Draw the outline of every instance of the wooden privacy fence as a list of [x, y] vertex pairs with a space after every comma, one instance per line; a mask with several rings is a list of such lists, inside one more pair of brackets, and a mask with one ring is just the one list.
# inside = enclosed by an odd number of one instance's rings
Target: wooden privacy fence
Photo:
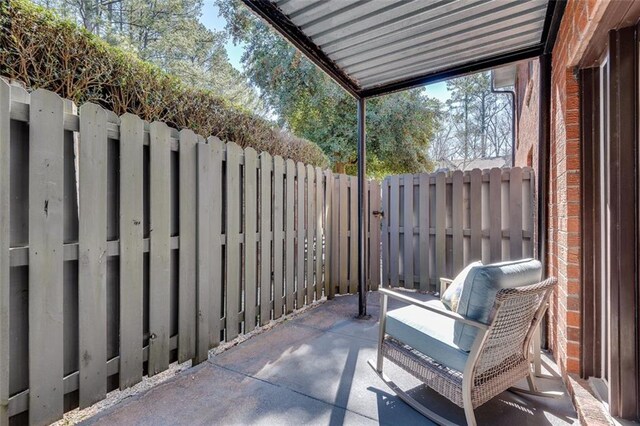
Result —
[[382, 184], [384, 218], [382, 228], [383, 273], [382, 284], [424, 290], [435, 290], [440, 277], [453, 277], [472, 261], [480, 260], [486, 263], [533, 256], [533, 187], [534, 177], [532, 169], [515, 167], [510, 169], [473, 170], [469, 172], [462, 172], [391, 176], [385, 179]]
[[[49, 91], [40, 90], [30, 93], [0, 81], [0, 426], [12, 423], [46, 424], [61, 418], [65, 411], [77, 406], [86, 407], [104, 398], [108, 390], [126, 388], [166, 369], [171, 361], [205, 361], [209, 349], [325, 296], [355, 292], [357, 280], [357, 180], [247, 148], [213, 138], [206, 140], [189, 130], [177, 131], [160, 122], [146, 123], [131, 113], [119, 117], [90, 103], [78, 108]], [[368, 272], [372, 289], [379, 285], [380, 225], [371, 215], [372, 265]], [[380, 210], [380, 184], [370, 183], [370, 210]]]

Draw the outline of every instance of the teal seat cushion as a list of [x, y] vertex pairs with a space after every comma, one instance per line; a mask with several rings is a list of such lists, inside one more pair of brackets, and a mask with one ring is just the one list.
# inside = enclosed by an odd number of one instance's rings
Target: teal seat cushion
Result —
[[464, 283], [470, 271], [475, 267], [482, 266], [482, 261], [477, 261], [471, 263], [464, 268], [454, 279], [447, 289], [441, 296], [442, 303], [450, 310], [456, 312], [462, 292]]
[[[453, 342], [455, 320], [451, 319], [416, 306], [411, 305], [388, 312], [386, 322], [386, 333], [394, 338], [432, 358], [439, 363], [455, 370], [463, 371], [469, 354], [461, 349]], [[426, 302], [441, 310], [447, 310], [439, 300]]]
[[[534, 259], [524, 259], [504, 262], [479, 266], [472, 268], [465, 280], [458, 305], [457, 313], [470, 319], [487, 324], [490, 318], [497, 292], [502, 289], [511, 288], [534, 284], [541, 281], [542, 273], [541, 263]], [[454, 327], [454, 343], [463, 350], [469, 351], [477, 334], [477, 329], [473, 326], [457, 323]]]

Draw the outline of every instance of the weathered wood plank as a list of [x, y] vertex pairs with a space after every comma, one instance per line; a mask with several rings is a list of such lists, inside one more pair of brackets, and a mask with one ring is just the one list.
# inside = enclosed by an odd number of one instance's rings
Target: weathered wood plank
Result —
[[210, 298], [209, 331], [210, 347], [216, 347], [221, 341], [223, 306], [223, 266], [222, 262], [223, 256], [223, 242], [225, 237], [223, 233], [223, 223], [222, 219], [225, 211], [224, 201], [222, 196], [224, 183], [223, 176], [223, 161], [225, 157], [225, 144], [219, 139], [215, 137], [208, 137], [208, 143], [211, 147], [211, 162], [210, 169], [211, 176], [206, 189], [211, 192], [210, 210], [205, 213], [210, 221], [211, 235], [210, 258], [206, 260], [210, 263], [209, 294]]
[[315, 297], [318, 301], [322, 296], [324, 284], [322, 272], [324, 260], [323, 255], [323, 236], [324, 232], [323, 225], [323, 215], [324, 211], [323, 196], [323, 175], [322, 171], [319, 167], [315, 167], [315, 215], [316, 221], [315, 232], [316, 247], [315, 270], [316, 283], [315, 292]]
[[370, 290], [375, 291], [379, 288], [381, 280], [380, 247], [381, 249], [380, 232], [380, 217], [372, 213], [381, 210], [381, 194], [380, 183], [376, 181], [370, 181], [369, 184], [369, 270]]
[[242, 148], [236, 144], [232, 142], [226, 144], [226, 186], [225, 190], [226, 196], [226, 253], [225, 257], [226, 263], [226, 310], [226, 341], [230, 341], [236, 338], [239, 332], [239, 315], [241, 308], [241, 297], [242, 293], [240, 272], [242, 255], [240, 243], [242, 200], [240, 173], [240, 161], [243, 154]]
[[126, 114], [121, 117], [120, 138], [120, 266], [120, 389], [126, 389], [141, 381], [143, 370], [142, 350], [143, 346], [143, 148], [144, 122], [135, 115]]
[[382, 209], [383, 213], [382, 222], [382, 279], [381, 286], [385, 287], [389, 286], [389, 209], [389, 178], [385, 178], [382, 183]]
[[325, 205], [325, 228], [324, 233], [325, 237], [324, 280], [324, 289], [325, 295], [329, 300], [335, 296], [334, 274], [335, 269], [334, 264], [335, 260], [334, 253], [334, 240], [335, 230], [333, 229], [334, 219], [333, 205], [334, 179], [331, 170], [326, 170], [324, 179]]
[[472, 210], [470, 216], [470, 227], [471, 231], [469, 247], [469, 262], [482, 260], [482, 180], [483, 178], [481, 169], [473, 169], [470, 173], [470, 198], [469, 203]]
[[314, 276], [314, 255], [315, 219], [315, 176], [313, 166], [307, 164], [306, 168], [307, 182], [307, 197], [306, 201], [307, 209], [306, 208], [307, 217], [306, 221], [307, 225], [306, 271], [306, 276], [307, 304], [311, 304], [314, 299], [314, 291], [315, 287]]
[[170, 348], [169, 350], [171, 297], [170, 278], [170, 261], [171, 205], [170, 156], [169, 129], [165, 123], [159, 122], [153, 122], [150, 126], [150, 239], [149, 271], [150, 275], [149, 302], [149, 354], [148, 373], [150, 377], [167, 369], [169, 364]]
[[497, 168], [493, 168], [490, 172], [489, 191], [490, 231], [490, 256], [491, 262], [498, 262], [502, 260], [502, 220], [501, 222], [502, 212], [501, 200], [502, 198], [502, 188], [501, 169]]
[[78, 299], [79, 355], [79, 403], [81, 410], [105, 398], [107, 390], [106, 364], [107, 360], [107, 292], [106, 288], [107, 240], [107, 113], [97, 105], [86, 103], [80, 109], [79, 178], [80, 182], [79, 205], [80, 210], [79, 223]]
[[339, 208], [340, 200], [340, 175], [333, 175], [331, 184], [332, 198], [332, 217], [331, 221], [332, 225], [332, 244], [331, 253], [332, 260], [331, 264], [333, 281], [331, 285], [331, 291], [333, 295], [337, 294], [341, 294], [340, 291], [341, 271], [340, 273], [341, 260], [339, 255], [340, 251], [341, 238], [340, 237], [340, 212]]
[[285, 232], [286, 238], [285, 250], [286, 262], [285, 283], [286, 313], [290, 313], [294, 311], [295, 299], [295, 240], [296, 236], [295, 225], [295, 181], [296, 167], [293, 160], [289, 159], [286, 162], [286, 197], [285, 204], [287, 207], [285, 212], [286, 220]]
[[63, 413], [63, 293], [63, 163], [63, 101], [55, 93], [42, 90], [31, 93], [31, 110], [29, 138], [29, 295], [29, 385], [31, 398], [29, 402], [30, 422], [34, 424], [50, 423], [62, 417]]
[[523, 216], [522, 212], [523, 208], [523, 199], [522, 194], [523, 190], [522, 179], [522, 169], [519, 167], [510, 168], [509, 195], [509, 243], [510, 259], [518, 259], [522, 258], [522, 242]]
[[178, 336], [178, 362], [182, 363], [195, 357], [196, 341], [197, 300], [196, 295], [196, 244], [197, 238], [196, 231], [197, 185], [197, 148], [198, 138], [193, 131], [186, 129], [180, 132], [179, 155], [179, 230], [180, 241], [179, 254]]
[[419, 174], [419, 190], [418, 194], [419, 213], [418, 222], [419, 232], [420, 286], [420, 291], [426, 291], [430, 290], [430, 227], [430, 188], [429, 175], [425, 173]]
[[358, 293], [358, 210], [358, 191], [357, 176], [350, 176], [349, 179], [349, 223], [349, 292], [353, 294]]
[[400, 245], [399, 238], [400, 196], [399, 176], [392, 176], [389, 178], [390, 188], [389, 207], [388, 212], [390, 225], [389, 240], [390, 238], [389, 251], [389, 278], [391, 286], [395, 287], [399, 286], [399, 255]]
[[10, 122], [11, 88], [4, 80], [0, 79], [0, 401], [8, 404], [0, 403], [0, 426], [9, 426], [8, 402], [10, 394], [9, 385], [10, 368], [9, 351], [10, 329], [9, 323], [10, 313], [10, 220], [10, 140]]
[[436, 187], [435, 198], [436, 204], [435, 208], [436, 214], [436, 218], [435, 222], [436, 228], [435, 251], [435, 265], [436, 279], [447, 276], [446, 265], [446, 174], [441, 172], [436, 174]]
[[464, 268], [464, 258], [463, 247], [464, 243], [463, 228], [463, 211], [464, 207], [463, 192], [463, 172], [458, 170], [453, 172], [452, 181], [452, 231], [452, 277], [454, 277]]
[[414, 251], [413, 236], [414, 221], [413, 209], [414, 205], [413, 192], [413, 177], [410, 173], [404, 176], [404, 184], [403, 188], [404, 192], [403, 207], [402, 206], [403, 214], [403, 265], [404, 287], [410, 289], [414, 289], [414, 274], [413, 255]]
[[244, 166], [244, 172], [245, 228], [244, 253], [245, 261], [244, 266], [245, 288], [245, 304], [244, 329], [245, 333], [252, 331], [256, 327], [257, 305], [257, 290], [258, 286], [257, 277], [257, 256], [258, 194], [258, 158], [257, 153], [253, 148], [249, 147], [245, 149]]
[[260, 286], [260, 325], [265, 325], [270, 321], [271, 317], [272, 275], [271, 276], [272, 267], [271, 234], [272, 230], [271, 225], [272, 199], [272, 173], [273, 163], [271, 155], [263, 151], [260, 155], [260, 162], [261, 166], [260, 173], [260, 198], [261, 202], [260, 215], [260, 269], [261, 273]]
[[[527, 234], [531, 235], [533, 233], [535, 216], [533, 212], [535, 208], [534, 201], [535, 203], [535, 184], [534, 173], [532, 169], [528, 167], [523, 169], [523, 217], [523, 234]], [[523, 257], [534, 257], [534, 239], [523, 235], [523, 239], [525, 239], [523, 251]], [[529, 179], [524, 179], [527, 175], [532, 177]]]
[[296, 265], [297, 273], [296, 294], [297, 308], [304, 306], [305, 300], [305, 223], [306, 213], [305, 203], [306, 181], [306, 171], [303, 163], [297, 163], [297, 196], [296, 200], [297, 222], [297, 237], [296, 246], [297, 256]]
[[349, 211], [350, 205], [348, 201], [349, 193], [349, 177], [342, 174], [338, 176], [339, 188], [339, 202], [337, 206], [339, 217], [339, 246], [338, 250], [340, 279], [339, 284], [340, 294], [348, 294], [349, 292], [349, 232]]
[[280, 156], [274, 156], [273, 161], [273, 183], [274, 187], [273, 192], [273, 265], [273, 279], [274, 319], [280, 318], [283, 313], [284, 262], [284, 212], [285, 208], [284, 201], [284, 159]]
[[197, 143], [197, 213], [196, 220], [197, 262], [196, 275], [197, 279], [196, 322], [196, 352], [194, 363], [200, 363], [207, 360], [210, 341], [211, 288], [212, 270], [211, 260], [212, 256], [212, 222], [209, 215], [213, 208], [213, 194], [211, 189], [212, 179], [212, 146], [204, 143]]

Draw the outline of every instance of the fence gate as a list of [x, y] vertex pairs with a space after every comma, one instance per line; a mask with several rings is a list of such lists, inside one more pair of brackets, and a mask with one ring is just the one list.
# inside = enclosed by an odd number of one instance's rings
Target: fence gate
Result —
[[533, 256], [534, 192], [534, 174], [531, 168], [514, 167], [510, 169], [473, 170], [468, 172], [399, 175], [387, 177], [382, 184], [382, 201], [384, 216], [382, 223], [382, 283], [386, 286], [398, 286], [425, 291], [435, 290], [440, 277], [454, 277], [468, 263], [478, 260], [487, 263]]

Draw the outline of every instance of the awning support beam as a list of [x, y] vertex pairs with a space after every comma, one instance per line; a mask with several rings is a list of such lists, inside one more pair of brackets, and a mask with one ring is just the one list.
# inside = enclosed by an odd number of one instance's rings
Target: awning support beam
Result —
[[367, 223], [367, 204], [366, 167], [366, 100], [363, 98], [357, 98], [357, 113], [358, 141], [357, 158], [358, 174], [357, 178], [358, 188], [358, 285], [359, 305], [358, 317], [362, 318], [367, 316], [366, 296], [367, 296], [366, 281], [366, 255]]

